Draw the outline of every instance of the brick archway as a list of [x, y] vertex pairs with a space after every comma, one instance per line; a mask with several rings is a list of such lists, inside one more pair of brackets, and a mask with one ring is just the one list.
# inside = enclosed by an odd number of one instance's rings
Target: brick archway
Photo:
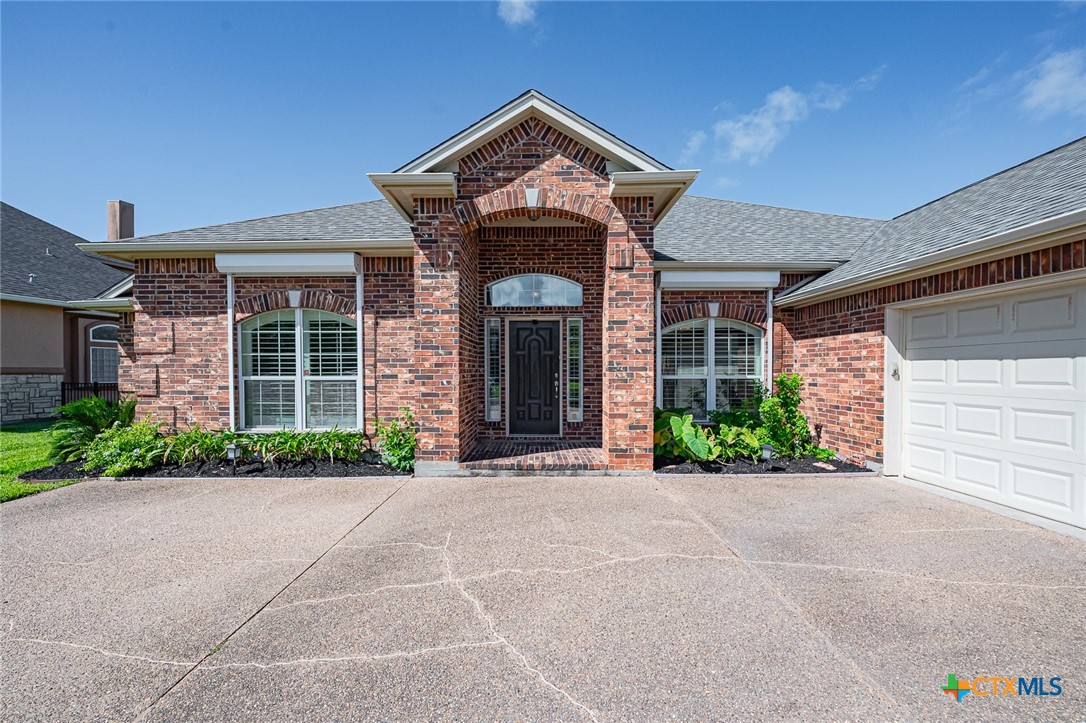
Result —
[[[355, 300], [325, 290], [313, 289], [303, 289], [297, 307], [325, 311], [345, 316], [354, 316], [356, 309]], [[277, 310], [295, 308], [291, 305], [288, 290], [283, 289], [250, 296], [235, 302], [234, 311], [239, 316], [250, 316]]]
[[[734, 302], [721, 301], [717, 318], [731, 319], [748, 323], [765, 329], [767, 318], [765, 308]], [[662, 315], [661, 320], [663, 328], [691, 320], [710, 317], [708, 302], [701, 301], [682, 305], [670, 309]]]
[[606, 228], [615, 214], [615, 207], [608, 202], [596, 197], [572, 191], [541, 187], [538, 208], [528, 208], [524, 185], [501, 189], [455, 204], [452, 210], [453, 216], [464, 232], [471, 232], [488, 223], [499, 220], [537, 215], [568, 220], [580, 223]]

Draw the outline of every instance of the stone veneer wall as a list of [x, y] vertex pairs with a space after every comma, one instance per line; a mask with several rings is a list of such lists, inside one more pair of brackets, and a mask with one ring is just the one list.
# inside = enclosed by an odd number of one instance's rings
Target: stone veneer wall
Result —
[[61, 403], [63, 374], [27, 374], [18, 373], [0, 375], [0, 422], [6, 423], [47, 418], [52, 416]]

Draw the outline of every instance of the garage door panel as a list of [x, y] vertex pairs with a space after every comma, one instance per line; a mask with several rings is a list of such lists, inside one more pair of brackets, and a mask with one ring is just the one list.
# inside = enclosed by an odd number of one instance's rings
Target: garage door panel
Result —
[[1086, 528], [1086, 284], [1069, 287], [991, 297], [906, 314], [902, 410], [902, 463], [904, 475]]

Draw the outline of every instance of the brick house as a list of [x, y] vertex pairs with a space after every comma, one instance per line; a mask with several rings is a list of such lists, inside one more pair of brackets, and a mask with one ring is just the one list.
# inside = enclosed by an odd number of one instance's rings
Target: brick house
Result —
[[366, 427], [407, 405], [420, 426], [417, 474], [450, 474], [495, 465], [516, 440], [570, 451], [558, 464], [626, 473], [651, 472], [653, 406], [688, 406], [701, 415], [739, 403], [756, 383], [790, 370], [804, 375], [807, 413], [827, 444], [849, 459], [1079, 525], [1086, 521], [1086, 271], [1086, 139], [1082, 139], [888, 221], [844, 217], [684, 195], [698, 171], [675, 170], [535, 91], [529, 91], [393, 172], [369, 174], [382, 200], [98, 244], [94, 249], [136, 263], [130, 308], [121, 309], [122, 385], [138, 396], [141, 410], [171, 425], [244, 429]]

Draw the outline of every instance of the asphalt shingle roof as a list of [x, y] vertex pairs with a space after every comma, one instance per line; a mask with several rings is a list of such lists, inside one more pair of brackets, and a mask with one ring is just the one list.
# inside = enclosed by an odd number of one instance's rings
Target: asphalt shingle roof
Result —
[[895, 218], [883, 225], [859, 248], [848, 262], [796, 291], [805, 295], [837, 282], [856, 280], [890, 266], [1074, 211], [1086, 208], [1086, 136], [1066, 145], [975, 183]]
[[125, 242], [168, 242], [314, 240], [372, 240], [411, 239], [411, 227], [385, 199], [376, 200], [236, 222], [126, 239]]
[[[68, 301], [92, 298], [123, 280], [130, 274], [108, 265], [75, 247], [86, 240], [24, 212], [6, 203], [0, 203], [0, 289], [7, 294], [59, 301]], [[32, 273], [35, 280], [29, 281]]]
[[835, 261], [846, 261], [885, 221], [834, 215], [695, 196], [683, 196], [660, 224], [655, 233], [655, 256], [657, 260], [726, 262]]

